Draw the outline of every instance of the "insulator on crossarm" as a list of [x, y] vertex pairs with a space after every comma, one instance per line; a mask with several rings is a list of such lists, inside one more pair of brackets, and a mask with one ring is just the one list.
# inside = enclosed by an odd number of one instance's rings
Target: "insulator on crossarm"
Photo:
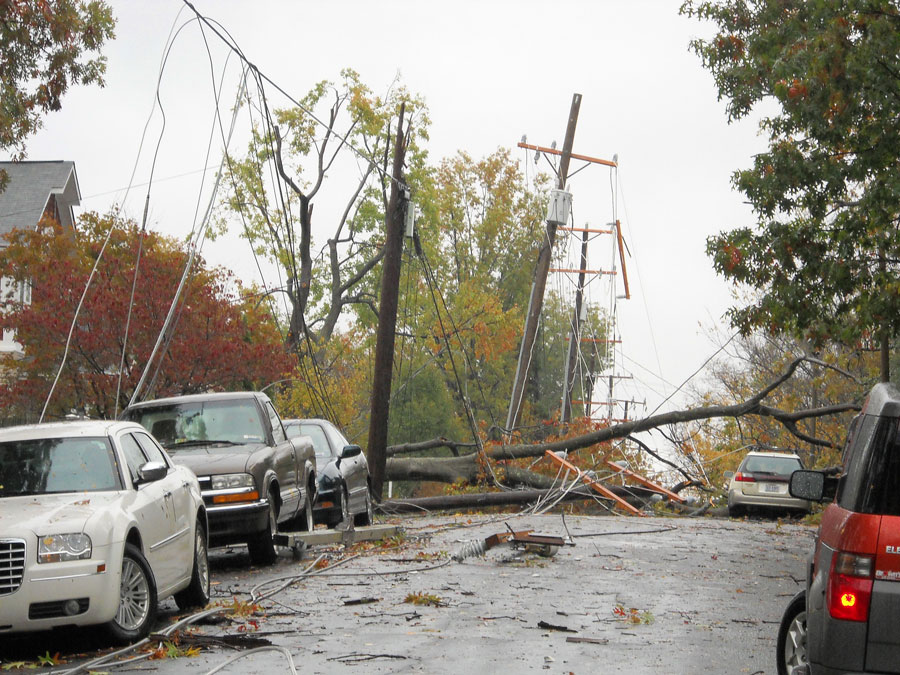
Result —
[[459, 562], [467, 558], [484, 555], [486, 551], [486, 542], [483, 540], [476, 540], [466, 542], [455, 552], [451, 556], [453, 560]]

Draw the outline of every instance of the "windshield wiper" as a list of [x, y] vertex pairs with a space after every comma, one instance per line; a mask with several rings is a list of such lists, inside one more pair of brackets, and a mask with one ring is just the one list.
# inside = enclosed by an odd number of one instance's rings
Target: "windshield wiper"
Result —
[[221, 445], [232, 446], [240, 444], [230, 440], [206, 439], [193, 439], [189, 440], [177, 441], [165, 447], [175, 449], [185, 447], [212, 445]]

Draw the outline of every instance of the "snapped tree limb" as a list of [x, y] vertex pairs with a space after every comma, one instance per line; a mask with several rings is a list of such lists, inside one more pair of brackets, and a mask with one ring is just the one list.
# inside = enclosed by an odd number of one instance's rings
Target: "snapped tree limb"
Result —
[[[831, 442], [809, 437], [798, 429], [797, 422], [804, 419], [810, 419], [861, 409], [860, 404], [853, 402], [791, 412], [763, 405], [762, 401], [792, 376], [802, 362], [821, 363], [816, 359], [802, 355], [790, 363], [784, 373], [749, 399], [735, 404], [710, 406], [669, 412], [618, 424], [579, 436], [545, 443], [534, 444], [485, 446], [485, 454], [490, 461], [541, 457], [547, 450], [571, 452], [659, 427], [706, 419], [752, 415], [767, 416], [780, 422], [799, 439], [819, 445], [833, 447]], [[475, 452], [449, 458], [398, 458], [394, 456], [387, 460], [385, 477], [390, 480], [414, 480], [448, 482], [472, 482], [478, 480], [480, 469], [477, 460], [479, 454]], [[442, 443], [447, 447], [459, 447], [463, 444], [447, 442]], [[436, 440], [428, 442], [428, 448], [438, 447]], [[394, 447], [388, 451], [390, 456], [399, 454]], [[532, 487], [546, 487], [534, 483]]]

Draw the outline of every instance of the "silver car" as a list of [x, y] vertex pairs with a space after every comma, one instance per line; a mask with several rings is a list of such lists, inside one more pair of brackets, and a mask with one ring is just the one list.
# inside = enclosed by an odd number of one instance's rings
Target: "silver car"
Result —
[[803, 465], [797, 454], [774, 452], [760, 452], [754, 451], [747, 454], [735, 472], [726, 472], [725, 477], [730, 479], [728, 494], [728, 510], [731, 517], [741, 517], [749, 510], [784, 511], [808, 513], [811, 507], [810, 502], [792, 497], [788, 491], [790, 476], [794, 471], [803, 469]]

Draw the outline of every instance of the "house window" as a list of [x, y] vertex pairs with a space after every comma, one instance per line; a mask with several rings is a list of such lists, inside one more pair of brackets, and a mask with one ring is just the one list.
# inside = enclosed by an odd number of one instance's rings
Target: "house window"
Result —
[[[4, 305], [8, 302], [13, 302], [25, 305], [30, 305], [32, 301], [32, 285], [31, 281], [17, 282], [13, 279], [4, 276], [0, 281], [0, 302]], [[15, 331], [11, 329], [4, 329], [2, 332], [2, 341], [0, 341], [0, 351], [13, 351], [22, 352], [22, 347], [16, 341]]]

